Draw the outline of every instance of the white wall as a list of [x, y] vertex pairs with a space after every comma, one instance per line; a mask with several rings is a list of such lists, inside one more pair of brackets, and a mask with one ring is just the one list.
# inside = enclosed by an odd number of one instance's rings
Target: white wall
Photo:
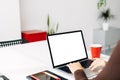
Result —
[[5, 41], [14, 40], [21, 39], [21, 33], [20, 18], [20, 13], [19, 9], [20, 11], [19, 6], [19, 0], [0, 0], [0, 41]]
[[[25, 30], [38, 29], [45, 30], [47, 29], [47, 25], [46, 23], [47, 19], [47, 15], [49, 14], [51, 19], [52, 19], [52, 23], [57, 24], [55, 23], [59, 22], [59, 32], [75, 30], [80, 29], [84, 30], [83, 31], [85, 36], [85, 40], [87, 45], [87, 47], [92, 43], [93, 35], [92, 37], [93, 29], [95, 28], [99, 28], [101, 26], [99, 21], [98, 18], [97, 1], [99, 0], [20, 0], [21, 14], [22, 29], [23, 31]], [[114, 12], [117, 18], [111, 24], [111, 25], [119, 27], [120, 23], [119, 24], [120, 18], [120, 11], [119, 4], [118, 4], [120, 1], [118, 0], [108, 0], [108, 2], [112, 8], [113, 14]]]
[[113, 26], [120, 28], [120, 0], [107, 0], [108, 2], [108, 7], [110, 7], [112, 12], [115, 16], [116, 17], [112, 20], [111, 21], [110, 25]]

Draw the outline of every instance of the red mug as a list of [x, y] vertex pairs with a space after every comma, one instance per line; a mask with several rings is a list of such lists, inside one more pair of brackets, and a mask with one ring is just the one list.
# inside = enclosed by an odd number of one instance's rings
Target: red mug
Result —
[[102, 45], [100, 44], [93, 44], [90, 46], [92, 59], [95, 58], [100, 58], [101, 48], [102, 50]]

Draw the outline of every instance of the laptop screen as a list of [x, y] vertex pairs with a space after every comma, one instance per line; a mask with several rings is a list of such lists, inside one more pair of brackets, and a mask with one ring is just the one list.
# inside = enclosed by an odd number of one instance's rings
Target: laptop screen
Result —
[[54, 68], [57, 67], [58, 67], [68, 64], [68, 63], [73, 62], [80, 61], [88, 58], [86, 49], [83, 37], [83, 34], [81, 30], [77, 30], [79, 31], [75, 31], [60, 33], [49, 35], [47, 35], [47, 39], [50, 52], [52, 63]]

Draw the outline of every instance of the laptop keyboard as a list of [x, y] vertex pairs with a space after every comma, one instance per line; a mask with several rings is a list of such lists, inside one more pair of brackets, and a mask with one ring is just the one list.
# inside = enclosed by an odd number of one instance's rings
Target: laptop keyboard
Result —
[[[88, 68], [93, 61], [89, 59], [81, 62], [80, 61], [81, 65], [85, 68]], [[71, 72], [67, 66], [62, 66], [64, 67], [57, 68], [64, 71], [68, 73], [72, 73]]]
[[81, 65], [85, 68], [88, 68], [93, 61], [89, 59], [81, 62], [80, 61]]
[[63, 67], [57, 68], [68, 73], [71, 73], [70, 69], [66, 66], [61, 66]]

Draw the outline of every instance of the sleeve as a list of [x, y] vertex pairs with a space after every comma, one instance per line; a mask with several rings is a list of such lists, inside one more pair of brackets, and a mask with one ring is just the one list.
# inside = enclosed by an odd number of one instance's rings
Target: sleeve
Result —
[[[120, 80], [120, 75], [119, 77], [120, 71], [120, 41], [119, 41], [114, 49], [110, 58], [104, 69], [93, 79], [91, 80]], [[74, 77], [75, 75], [75, 80], [88, 80], [83, 70], [77, 70], [76, 72], [75, 70]]]
[[102, 73], [99, 73], [97, 77], [96, 76], [95, 80], [120, 80], [120, 74], [119, 76], [120, 72], [120, 41], [119, 41], [114, 49], [110, 58], [104, 69], [100, 72]]

